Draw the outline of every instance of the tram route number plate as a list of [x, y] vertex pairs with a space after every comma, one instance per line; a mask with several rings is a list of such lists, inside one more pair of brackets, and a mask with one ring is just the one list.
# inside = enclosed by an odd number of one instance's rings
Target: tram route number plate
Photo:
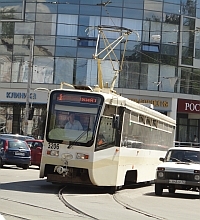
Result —
[[169, 180], [169, 183], [176, 184], [186, 184], [186, 181], [184, 180]]

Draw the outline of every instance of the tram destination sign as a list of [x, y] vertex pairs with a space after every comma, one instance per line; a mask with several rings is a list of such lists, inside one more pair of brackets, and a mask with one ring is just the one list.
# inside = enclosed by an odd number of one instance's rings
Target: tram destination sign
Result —
[[99, 97], [90, 96], [86, 96], [81, 94], [67, 94], [59, 93], [57, 96], [56, 100], [61, 102], [65, 101], [76, 102], [84, 103], [97, 104], [99, 103], [100, 99]]

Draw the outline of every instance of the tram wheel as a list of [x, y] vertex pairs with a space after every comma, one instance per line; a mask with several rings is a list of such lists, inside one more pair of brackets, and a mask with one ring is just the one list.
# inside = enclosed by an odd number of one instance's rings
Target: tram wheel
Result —
[[118, 191], [121, 190], [123, 186], [112, 186], [110, 187], [109, 188], [109, 193], [111, 194], [115, 194], [117, 190]]

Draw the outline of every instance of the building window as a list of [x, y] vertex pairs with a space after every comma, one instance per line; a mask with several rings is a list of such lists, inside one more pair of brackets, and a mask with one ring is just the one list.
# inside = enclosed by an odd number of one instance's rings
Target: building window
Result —
[[25, 5], [23, 0], [14, 1], [14, 0], [12, 1], [4, 1], [0, 3], [0, 19], [3, 20], [9, 21], [18, 20], [24, 20], [24, 15]]
[[96, 45], [97, 39], [95, 38], [79, 38], [78, 42], [78, 46], [83, 47], [95, 47]]
[[148, 44], [144, 44], [142, 45], [142, 49], [143, 51], [154, 52], [159, 52], [160, 51], [159, 46], [159, 45]]

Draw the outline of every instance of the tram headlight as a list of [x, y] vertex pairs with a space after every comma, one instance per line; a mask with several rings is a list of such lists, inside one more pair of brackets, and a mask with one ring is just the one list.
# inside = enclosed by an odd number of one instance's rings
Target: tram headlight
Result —
[[76, 156], [77, 159], [89, 159], [89, 155], [81, 153], [77, 153]]
[[62, 159], [65, 160], [69, 160], [73, 159], [73, 155], [72, 155], [68, 153], [65, 153], [61, 155]]
[[47, 155], [54, 156], [59, 156], [59, 151], [53, 150], [47, 150]]

